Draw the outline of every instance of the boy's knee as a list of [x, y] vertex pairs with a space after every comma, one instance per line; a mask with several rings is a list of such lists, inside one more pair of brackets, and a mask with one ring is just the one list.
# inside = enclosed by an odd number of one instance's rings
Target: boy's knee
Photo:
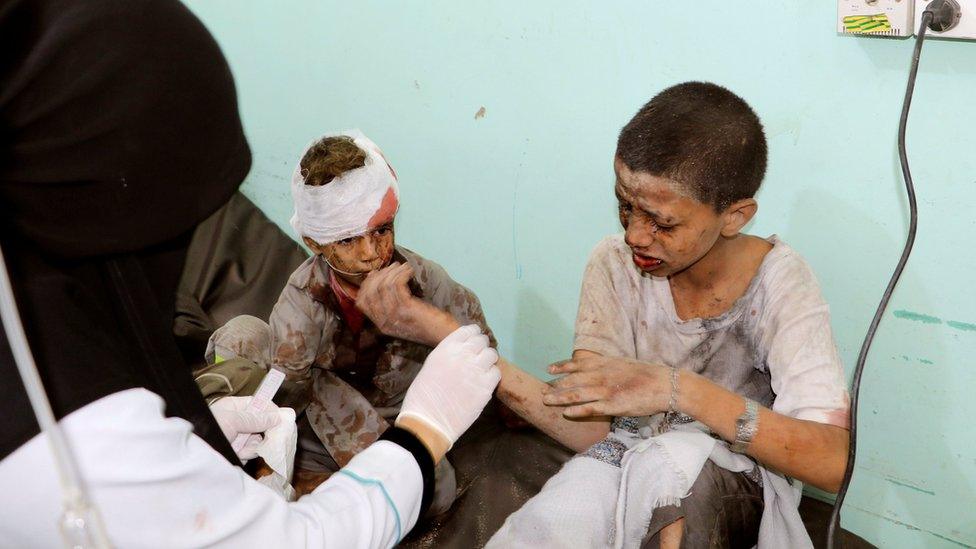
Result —
[[232, 319], [213, 333], [208, 343], [205, 355], [207, 364], [204, 368], [194, 371], [194, 378], [202, 394], [208, 403], [225, 396], [248, 396], [254, 394], [265, 375], [270, 361], [270, 328], [267, 323], [255, 317], [243, 315]]
[[221, 361], [236, 358], [243, 358], [265, 368], [269, 365], [271, 352], [271, 331], [269, 326], [265, 321], [252, 316], [242, 315], [233, 318], [213, 333], [208, 342], [206, 353], [207, 364], [215, 364]]
[[681, 534], [681, 546], [690, 548], [709, 547], [752, 547], [756, 544], [759, 526], [763, 510], [763, 496], [762, 487], [742, 473], [737, 473], [726, 470], [708, 461], [690, 491], [690, 495], [681, 500], [681, 506], [669, 506], [655, 510], [643, 548], [665, 547], [660, 534], [665, 527], [684, 518]]

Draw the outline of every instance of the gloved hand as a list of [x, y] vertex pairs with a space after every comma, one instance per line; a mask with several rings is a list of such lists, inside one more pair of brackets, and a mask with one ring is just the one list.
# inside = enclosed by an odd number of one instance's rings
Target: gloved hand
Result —
[[[280, 422], [278, 407], [271, 403], [262, 411], [246, 410], [253, 397], [238, 397], [228, 396], [220, 399], [211, 404], [210, 408], [225, 437], [232, 443], [239, 434], [263, 433]], [[237, 454], [240, 459], [244, 461], [255, 458], [257, 454], [256, 449], [264, 439], [260, 437], [253, 437]]]
[[406, 392], [397, 424], [404, 418], [412, 418], [422, 422], [444, 437], [450, 447], [474, 422], [490, 399], [501, 377], [501, 373], [495, 364], [499, 358], [497, 352], [489, 346], [488, 337], [482, 334], [477, 324], [460, 327], [442, 340], [428, 356], [423, 367]]

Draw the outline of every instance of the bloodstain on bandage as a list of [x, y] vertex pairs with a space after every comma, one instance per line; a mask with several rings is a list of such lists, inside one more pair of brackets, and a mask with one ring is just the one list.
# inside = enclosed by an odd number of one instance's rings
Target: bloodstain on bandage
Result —
[[398, 209], [398, 199], [392, 186], [387, 191], [379, 207], [369, 220], [367, 226], [371, 229], [381, 226], [392, 221]]

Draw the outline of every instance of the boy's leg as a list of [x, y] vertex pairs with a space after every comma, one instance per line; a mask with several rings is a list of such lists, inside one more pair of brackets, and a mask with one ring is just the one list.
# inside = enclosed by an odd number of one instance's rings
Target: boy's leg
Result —
[[194, 372], [194, 378], [208, 404], [224, 396], [248, 396], [254, 394], [267, 371], [267, 364], [270, 353], [270, 327], [262, 320], [249, 316], [237, 316], [213, 333], [208, 343], [206, 354], [206, 366]]
[[690, 495], [681, 501], [681, 506], [667, 506], [655, 510], [642, 546], [646, 549], [666, 549], [679, 546], [685, 548], [754, 547], [757, 541], [759, 526], [763, 510], [763, 488], [751, 474], [731, 472], [707, 461], [690, 491]]
[[270, 363], [271, 347], [271, 330], [269, 325], [261, 319], [247, 315], [241, 315], [231, 319], [223, 326], [215, 330], [208, 341], [205, 356], [207, 363], [211, 365], [234, 358], [240, 358], [248, 360], [266, 369]]
[[541, 547], [551, 548], [608, 547], [610, 532], [613, 524], [621, 473], [621, 468], [587, 456], [576, 456], [566, 463], [561, 470], [544, 485], [540, 493], [533, 497], [520, 509], [507, 518], [500, 530], [491, 538], [486, 547], [508, 548]]
[[295, 461], [295, 471], [294, 486], [299, 497], [312, 491], [326, 480], [340, 468], [325, 448], [319, 438], [310, 425], [307, 415], [303, 413], [298, 417], [298, 440]]

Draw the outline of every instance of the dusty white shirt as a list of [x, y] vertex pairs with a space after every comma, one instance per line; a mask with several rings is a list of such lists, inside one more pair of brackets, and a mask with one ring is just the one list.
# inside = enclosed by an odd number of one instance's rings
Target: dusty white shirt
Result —
[[668, 280], [643, 274], [632, 262], [630, 249], [619, 234], [603, 239], [593, 251], [584, 274], [573, 349], [584, 349], [608, 356], [627, 357], [691, 370], [736, 393], [751, 398], [783, 415], [844, 427], [848, 427], [849, 401], [844, 372], [830, 328], [829, 311], [812, 270], [796, 251], [773, 235], [767, 240], [773, 244], [746, 292], [723, 314], [714, 318], [682, 320], [677, 316]]
[[[354, 457], [346, 467], [299, 501], [288, 503], [226, 460], [194, 434], [188, 421], [163, 416], [164, 401], [145, 389], [130, 389], [102, 398], [64, 417], [60, 424], [74, 452], [83, 477], [106, 526], [111, 543], [117, 547], [198, 547], [205, 546], [299, 548], [368, 548], [393, 546], [416, 523], [422, 496], [422, 474], [413, 456], [397, 444], [381, 440]], [[0, 462], [0, 547], [64, 547], [57, 528], [61, 512], [61, 492], [47, 438], [39, 434]]]

